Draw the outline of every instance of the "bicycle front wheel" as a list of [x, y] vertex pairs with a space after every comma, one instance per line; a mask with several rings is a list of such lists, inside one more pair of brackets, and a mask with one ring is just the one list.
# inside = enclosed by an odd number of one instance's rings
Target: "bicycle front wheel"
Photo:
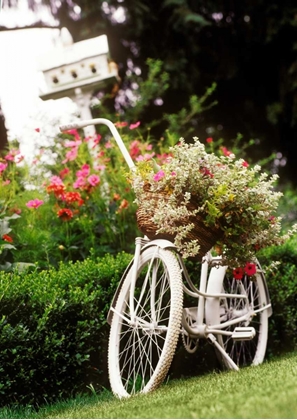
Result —
[[[268, 331], [268, 317], [272, 309], [267, 307], [270, 302], [268, 292], [266, 292], [266, 280], [259, 264], [254, 278], [246, 275], [240, 280], [235, 279], [232, 274], [225, 273], [224, 277], [215, 285], [215, 278], [212, 279], [212, 286], [209, 282], [208, 292], [232, 294], [232, 297], [223, 297], [219, 299], [215, 299], [216, 305], [212, 307], [216, 315], [212, 316], [211, 320], [213, 324], [221, 324], [228, 321], [234, 321], [239, 317], [249, 313], [250, 315], [245, 321], [232, 324], [223, 330], [233, 332], [236, 327], [254, 327], [256, 335], [251, 339], [247, 340], [235, 340], [230, 336], [217, 334], [217, 338], [218, 342], [239, 367], [251, 365], [257, 365], [263, 362], [265, 355], [267, 345]], [[216, 350], [217, 356], [223, 367], [229, 368], [228, 361]], [[247, 295], [248, 301], [243, 299], [235, 295]]]
[[183, 298], [182, 279], [179, 264], [175, 255], [171, 251], [162, 249], [157, 246], [153, 246], [146, 249], [141, 253], [137, 270], [136, 281], [132, 294], [133, 298], [134, 316], [131, 312], [130, 292], [132, 280], [133, 265], [128, 271], [118, 296], [113, 315], [110, 332], [108, 366], [110, 383], [113, 393], [120, 398], [129, 396], [138, 393], [147, 393], [158, 387], [164, 380], [170, 367], [176, 348], [180, 331], [182, 314]]

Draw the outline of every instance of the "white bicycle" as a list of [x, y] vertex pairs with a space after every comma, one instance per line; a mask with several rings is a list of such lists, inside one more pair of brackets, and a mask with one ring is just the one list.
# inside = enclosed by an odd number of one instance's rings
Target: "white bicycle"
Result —
[[[273, 314], [267, 285], [263, 271], [257, 262], [257, 274], [252, 278], [246, 275], [240, 281], [228, 275], [227, 267], [220, 265], [220, 257], [214, 257], [209, 251], [203, 259], [198, 288], [190, 278], [184, 262], [173, 243], [165, 239], [150, 240], [146, 238], [137, 237], [135, 241], [135, 252], [134, 257], [124, 273], [113, 299], [107, 320], [111, 326], [109, 339], [108, 360], [109, 379], [113, 393], [120, 398], [127, 397], [137, 393], [146, 393], [155, 389], [164, 381], [173, 359], [180, 333], [187, 351], [193, 353], [197, 350], [199, 339], [206, 339], [215, 346], [216, 353], [222, 365], [229, 369], [237, 370], [242, 366], [261, 364], [265, 356], [268, 333], [268, 317]], [[109, 128], [131, 170], [136, 167], [113, 123], [107, 119], [97, 118], [76, 123], [61, 127], [61, 131], [76, 128], [82, 128], [88, 125], [103, 124]], [[183, 307], [184, 293], [198, 301], [196, 306]]]

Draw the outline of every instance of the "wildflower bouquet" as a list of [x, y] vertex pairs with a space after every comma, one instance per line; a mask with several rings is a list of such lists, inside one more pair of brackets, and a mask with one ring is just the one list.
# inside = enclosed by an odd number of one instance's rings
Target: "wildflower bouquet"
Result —
[[[171, 155], [161, 167], [153, 160], [145, 160], [137, 164], [136, 170], [132, 175], [132, 183], [136, 196], [138, 224], [143, 233], [151, 238], [162, 237], [172, 239], [184, 258], [197, 256], [202, 257], [213, 245], [222, 258], [224, 263], [232, 267], [239, 267], [254, 259], [256, 251], [264, 247], [283, 243], [296, 228], [281, 236], [281, 218], [276, 216], [276, 212], [281, 193], [272, 189], [278, 175], [267, 176], [258, 164], [251, 168], [243, 159], [236, 159], [234, 154], [225, 150], [221, 156], [206, 152], [204, 145], [194, 138], [194, 144], [188, 144], [181, 138], [180, 143], [170, 149]], [[207, 239], [203, 239], [205, 233]]]

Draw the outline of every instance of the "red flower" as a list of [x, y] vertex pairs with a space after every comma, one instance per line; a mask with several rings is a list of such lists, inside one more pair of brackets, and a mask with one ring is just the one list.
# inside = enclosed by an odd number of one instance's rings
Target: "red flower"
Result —
[[125, 199], [124, 198], [121, 202], [119, 207], [117, 213], [119, 213], [124, 209], [129, 207], [129, 202]]
[[138, 140], [134, 140], [130, 145], [129, 148], [129, 152], [132, 158], [133, 159], [137, 157], [141, 152], [140, 147], [139, 149], [140, 142]]
[[61, 170], [59, 174], [62, 179], [66, 177], [65, 176], [71, 171], [67, 168], [65, 168]]
[[4, 241], [12, 243], [13, 241], [13, 240], [9, 235], [5, 234], [2, 236], [2, 238]]
[[35, 128], [35, 131], [39, 133], [40, 132], [40, 128]]
[[214, 176], [206, 167], [204, 167], [200, 169], [200, 171], [203, 175], [208, 176], [211, 178], [215, 177]]
[[227, 157], [231, 155], [233, 153], [229, 151], [225, 146], [221, 146], [222, 154], [223, 152], [224, 156], [228, 156]]
[[213, 138], [212, 137], [208, 137], [206, 140], [207, 143], [212, 143], [213, 142]]
[[117, 122], [113, 124], [118, 128], [126, 127], [128, 124], [127, 122]]
[[247, 264], [246, 262], [246, 265], [244, 269], [245, 273], [250, 276], [254, 275], [256, 272], [256, 265], [253, 263], [248, 262]]
[[58, 197], [64, 192], [65, 188], [66, 187], [62, 184], [55, 184], [53, 183], [46, 187], [46, 191], [49, 193], [53, 192], [56, 196], [57, 197]]
[[61, 199], [67, 203], [68, 204], [78, 202], [76, 203], [80, 206], [85, 203], [81, 196], [79, 192], [66, 192], [62, 194]]
[[73, 213], [70, 209], [64, 208], [62, 209], [61, 209], [57, 212], [57, 216], [62, 220], [64, 221], [68, 221], [73, 218]]
[[243, 167], [249, 167], [249, 164], [245, 161], [243, 161], [242, 164]]
[[241, 280], [244, 274], [244, 272], [242, 268], [240, 267], [236, 268], [233, 271], [233, 275], [236, 280]]

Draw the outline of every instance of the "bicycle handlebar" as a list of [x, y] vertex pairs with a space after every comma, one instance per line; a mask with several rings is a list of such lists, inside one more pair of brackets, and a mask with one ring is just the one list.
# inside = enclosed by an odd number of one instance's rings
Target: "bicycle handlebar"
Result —
[[131, 170], [135, 170], [135, 165], [118, 131], [115, 126], [110, 120], [103, 118], [95, 118], [97, 119], [83, 120], [78, 122], [72, 123], [65, 125], [59, 127], [61, 132], [66, 131], [72, 129], [76, 129], [85, 127], [90, 125], [103, 124], [107, 126], [110, 130], [123, 156], [128, 166]]

